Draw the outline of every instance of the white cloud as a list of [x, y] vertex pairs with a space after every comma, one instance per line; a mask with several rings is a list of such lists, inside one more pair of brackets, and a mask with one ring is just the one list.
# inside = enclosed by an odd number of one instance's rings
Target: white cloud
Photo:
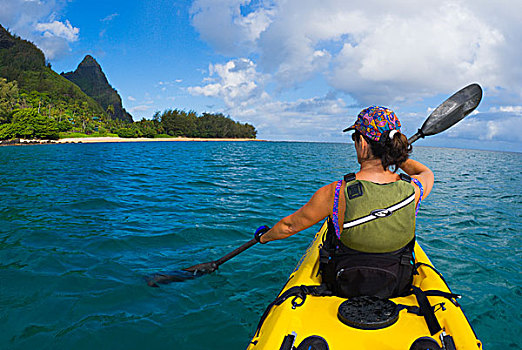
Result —
[[[261, 1], [239, 0], [195, 0], [192, 6], [192, 24], [203, 39], [218, 52], [231, 58], [227, 64], [210, 64], [210, 74], [201, 86], [189, 88], [190, 93], [222, 99], [231, 115], [252, 118], [262, 135], [264, 130], [278, 130], [282, 136], [282, 126], [312, 128], [302, 132], [312, 134], [317, 124], [307, 117], [312, 116], [323, 123], [322, 115], [331, 122], [340, 118], [339, 111], [318, 112], [319, 97], [284, 102], [276, 100], [278, 92], [299, 89], [313, 81], [327, 81], [322, 91], [318, 88], [312, 92], [317, 96], [324, 95], [327, 90], [344, 93], [355, 99], [355, 105], [382, 104], [397, 110], [417, 111], [406, 115], [406, 122], [413, 125], [421, 123], [427, 106], [436, 105], [438, 96], [447, 96], [469, 83], [478, 82], [484, 89], [483, 109], [491, 108], [488, 113], [476, 112], [447, 132], [449, 138], [458, 135], [487, 141], [504, 139], [508, 131], [501, 118], [516, 121], [521, 112], [517, 105], [522, 97], [522, 66], [519, 58], [522, 54], [522, 22], [519, 17], [522, 10], [522, 2], [475, 0], [428, 0], [417, 6], [409, 2], [324, 0], [320, 2], [312, 0]], [[238, 60], [233, 57], [244, 57], [253, 71], [242, 70], [242, 75], [234, 75], [229, 66]], [[339, 105], [346, 114], [346, 105], [327, 98], [327, 106]], [[519, 142], [519, 136], [506, 136], [512, 141]], [[492, 104], [504, 106], [491, 109]], [[472, 133], [466, 126], [473, 125]], [[233, 83], [233, 77], [242, 83]]]
[[55, 37], [63, 38], [69, 42], [74, 42], [78, 40], [79, 33], [79, 29], [72, 26], [68, 20], [63, 23], [55, 20], [49, 23], [38, 23], [35, 25], [35, 29], [42, 32], [44, 37], [50, 38]]
[[170, 88], [175, 87], [175, 86], [183, 81], [182, 79], [177, 79], [173, 81], [158, 81], [160, 82], [156, 83], [156, 87], [160, 88], [161, 91], [166, 91]]
[[202, 39], [210, 43], [220, 52], [227, 54], [238, 54], [253, 47], [255, 42], [270, 23], [273, 15], [272, 5], [265, 1], [261, 0], [258, 7], [246, 14], [241, 13], [242, 7], [249, 4], [250, 0], [194, 0], [190, 11], [192, 24], [198, 29]]
[[274, 140], [296, 140], [300, 141], [311, 140], [321, 141], [328, 140], [342, 140], [343, 136], [339, 125], [344, 125], [349, 123], [346, 116], [348, 111], [346, 104], [341, 98], [338, 98], [334, 95], [328, 94], [323, 97], [317, 97], [286, 102], [269, 99], [262, 104], [252, 105], [247, 109], [235, 109], [230, 111], [233, 116], [253, 123], [259, 131], [259, 137]]
[[339, 122], [345, 122], [347, 110], [346, 103], [331, 92], [322, 97], [303, 98], [288, 102], [278, 101], [265, 90], [266, 76], [257, 72], [255, 63], [247, 59], [237, 59], [221, 64], [209, 65], [209, 75], [205, 80], [207, 84], [200, 86], [188, 87], [188, 92], [194, 95], [200, 95], [222, 99], [225, 103], [225, 108], [222, 112], [232, 115], [234, 119], [254, 123], [260, 132], [259, 137], [274, 140], [315, 140], [331, 138], [335, 134], [339, 137]]
[[250, 60], [242, 58], [240, 59], [232, 60], [224, 64], [211, 64], [209, 67], [209, 77], [205, 80], [210, 83], [203, 86], [188, 87], [188, 92], [194, 95], [201, 95], [209, 97], [218, 97], [223, 99], [228, 108], [244, 107], [253, 102], [258, 103], [262, 101], [266, 96], [264, 89], [265, 77], [256, 71], [256, 65]]
[[498, 107], [492, 107], [489, 111], [494, 113], [497, 112], [504, 112], [509, 113], [522, 114], [522, 106], [500, 106]]
[[511, 113], [493, 113], [488, 112], [484, 113], [479, 113], [474, 116], [466, 118], [458, 124], [447, 131], [448, 138], [456, 138], [472, 140], [495, 141], [500, 141], [511, 142], [519, 145], [519, 149], [522, 142], [522, 116], [519, 112]]
[[105, 22], [109, 22], [113, 20], [115, 18], [119, 16], [119, 14], [117, 13], [113, 13], [102, 19], [99, 21]]
[[128, 96], [127, 99], [135, 104], [135, 105], [129, 108], [130, 113], [134, 115], [135, 119], [142, 117], [147, 117], [150, 111], [156, 108], [154, 99], [149, 92], [145, 92], [143, 98], [136, 98], [133, 96]]
[[359, 101], [366, 104], [379, 100], [385, 103], [413, 100], [453, 89], [478, 80], [485, 86], [493, 86], [499, 82], [497, 73], [501, 68], [496, 53], [505, 42], [503, 35], [497, 30], [480, 21], [471, 11], [456, 4], [443, 3], [411, 18], [393, 14], [376, 14], [376, 21], [382, 23], [364, 34], [354, 43], [345, 43], [342, 50], [336, 58], [335, 66], [329, 77], [333, 86], [352, 95]]
[[[309, 0], [289, 0], [275, 4], [266, 1], [230, 0], [196, 0], [192, 7], [192, 23], [203, 39], [224, 55], [240, 55], [257, 61], [261, 71], [272, 74], [282, 87], [297, 86], [317, 74], [327, 77], [332, 88], [349, 94], [362, 104], [374, 103], [389, 104], [415, 101], [424, 97], [455, 90], [471, 82], [479, 82], [492, 93], [500, 86], [522, 97], [522, 88], [518, 82], [522, 79], [522, 66], [518, 63], [520, 55], [522, 23], [517, 16], [522, 10], [522, 2], [514, 3], [502, 0], [499, 4], [473, 0], [424, 1], [421, 7], [406, 2], [324, 0], [320, 2]], [[246, 24], [251, 16], [253, 24]], [[243, 10], [250, 5], [250, 11]]]
[[22, 37], [35, 43], [44, 53], [47, 59], [53, 59], [58, 58], [66, 54], [70, 51], [70, 43], [78, 40], [79, 34], [79, 28], [74, 27], [68, 20], [62, 21], [57, 18], [62, 9], [68, 1], [64, 0], [48, 0], [44, 1], [12, 0], [0, 0], [0, 22], [3, 26], [7, 27], [14, 33]]
[[150, 110], [154, 107], [149, 104], [146, 105], [141, 105], [135, 106], [130, 108], [130, 112], [133, 114], [139, 112], [145, 112]]

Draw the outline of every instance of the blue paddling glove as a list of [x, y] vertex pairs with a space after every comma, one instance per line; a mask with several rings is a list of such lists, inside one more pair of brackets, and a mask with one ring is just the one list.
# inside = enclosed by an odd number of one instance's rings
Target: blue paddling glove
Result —
[[264, 225], [259, 227], [258, 227], [254, 235], [254, 237], [258, 243], [264, 244], [268, 243], [266, 242], [262, 243], [260, 240], [261, 236], [270, 230], [270, 227]]

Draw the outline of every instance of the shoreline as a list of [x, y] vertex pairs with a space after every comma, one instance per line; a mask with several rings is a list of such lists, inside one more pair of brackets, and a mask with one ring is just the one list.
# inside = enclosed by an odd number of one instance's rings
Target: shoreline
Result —
[[[0, 147], [9, 146], [47, 145], [50, 144], [70, 144], [93, 143], [123, 143], [127, 142], [131, 143], [140, 142], [264, 142], [309, 143], [321, 143], [344, 144], [351, 145], [351, 142], [339, 142], [317, 141], [289, 141], [257, 139], [237, 138], [239, 139], [229, 138], [187, 138], [183, 137], [169, 138], [131, 138], [109, 137], [81, 137], [79, 138], [67, 138], [56, 140], [50, 140], [44, 139], [40, 140], [34, 139], [22, 139], [0, 140]], [[415, 147], [428, 148], [437, 148], [461, 150], [468, 150], [488, 152], [495, 152], [521, 154], [522, 151], [514, 150], [485, 149], [477, 148], [471, 148], [445, 147], [438, 145], [428, 145], [418, 146]]]
[[242, 138], [191, 138], [183, 137], [161, 138], [132, 138], [110, 137], [87, 137], [83, 138], [66, 138], [57, 140], [52, 143], [104, 143], [127, 142], [159, 142], [194, 141], [202, 142], [229, 141], [239, 141], [243, 142], [250, 141], [265, 141], [265, 140]]
[[185, 142], [189, 141], [204, 142], [232, 142], [236, 141], [243, 142], [253, 141], [260, 142], [265, 142], [266, 140], [242, 138], [189, 138], [183, 137], [161, 138], [132, 138], [110, 137], [80, 137], [78, 138], [66, 138], [55, 140], [42, 140], [22, 139], [6, 140], [0, 141], [0, 146], [17, 145], [27, 145], [50, 144], [59, 144], [82, 143], [113, 143], [136, 142]]

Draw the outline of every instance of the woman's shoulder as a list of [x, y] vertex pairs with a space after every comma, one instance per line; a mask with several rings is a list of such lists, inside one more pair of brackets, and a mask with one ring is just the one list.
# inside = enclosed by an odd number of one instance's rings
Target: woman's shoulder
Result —
[[338, 179], [340, 180], [337, 180], [327, 184], [320, 188], [315, 192], [314, 197], [331, 198], [334, 196], [336, 191], [342, 189], [345, 183], [342, 179]]
[[325, 192], [334, 193], [337, 187], [339, 187], [345, 182], [341, 179], [334, 181], [322, 187], [321, 189], [325, 191]]

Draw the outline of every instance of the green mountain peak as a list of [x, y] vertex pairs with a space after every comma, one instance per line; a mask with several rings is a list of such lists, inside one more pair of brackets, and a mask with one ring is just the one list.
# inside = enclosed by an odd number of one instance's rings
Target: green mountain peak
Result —
[[87, 67], [88, 66], [95, 66], [101, 69], [100, 65], [98, 63], [94, 58], [94, 57], [90, 55], [86, 55], [83, 60], [80, 64], [79, 66]]
[[132, 122], [132, 117], [123, 107], [121, 97], [113, 87], [109, 83], [107, 78], [98, 62], [90, 55], [86, 55], [75, 71], [73, 72], [62, 73], [63, 76], [74, 83], [81, 88], [82, 91], [99, 103], [102, 108], [108, 112], [112, 119], [117, 119], [125, 121]]

